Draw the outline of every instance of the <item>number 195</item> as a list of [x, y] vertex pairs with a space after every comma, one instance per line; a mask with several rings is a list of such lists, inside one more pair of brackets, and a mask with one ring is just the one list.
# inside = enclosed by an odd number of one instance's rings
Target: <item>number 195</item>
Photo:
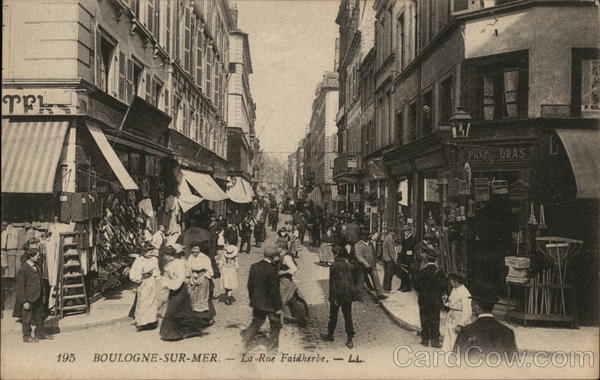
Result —
[[67, 363], [68, 362], [75, 362], [76, 360], [75, 354], [73, 353], [59, 353], [57, 356], [57, 362]]

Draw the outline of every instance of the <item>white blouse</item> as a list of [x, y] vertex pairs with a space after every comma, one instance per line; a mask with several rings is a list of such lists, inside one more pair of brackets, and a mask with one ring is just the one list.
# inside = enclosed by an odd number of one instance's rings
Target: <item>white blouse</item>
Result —
[[165, 287], [171, 290], [175, 290], [179, 289], [182, 285], [186, 277], [186, 269], [185, 260], [177, 258], [167, 263], [164, 267], [164, 273], [162, 278], [162, 282]]
[[447, 305], [451, 310], [451, 311], [460, 312], [460, 316], [458, 319], [458, 325], [465, 326], [469, 324], [472, 316], [471, 295], [467, 288], [463, 285], [458, 286], [460, 287], [453, 288], [449, 297]]
[[129, 276], [132, 281], [136, 283], [141, 283], [143, 274], [151, 274], [153, 278], [159, 276], [160, 273], [158, 263], [158, 259], [155, 257], [151, 257], [147, 258], [143, 256], [139, 256], [134, 262], [129, 272]]

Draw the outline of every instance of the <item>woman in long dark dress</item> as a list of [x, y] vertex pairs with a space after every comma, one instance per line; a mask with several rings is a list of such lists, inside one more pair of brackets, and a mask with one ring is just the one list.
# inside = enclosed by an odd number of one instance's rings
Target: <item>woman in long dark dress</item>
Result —
[[161, 339], [166, 340], [179, 340], [195, 336], [199, 336], [204, 335], [202, 331], [213, 323], [213, 319], [215, 314], [211, 299], [209, 302], [209, 309], [202, 312], [197, 312], [193, 310], [186, 276], [186, 261], [181, 257], [183, 253], [183, 247], [176, 243], [176, 247], [166, 247], [165, 252], [166, 262], [162, 279], [162, 285], [169, 289], [169, 296], [167, 308], [160, 330]]

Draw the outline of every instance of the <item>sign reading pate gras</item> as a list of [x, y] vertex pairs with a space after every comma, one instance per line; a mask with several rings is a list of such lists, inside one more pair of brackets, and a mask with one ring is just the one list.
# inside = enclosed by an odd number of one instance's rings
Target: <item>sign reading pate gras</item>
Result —
[[487, 148], [478, 148], [470, 149], [467, 156], [469, 162], [479, 162], [500, 161], [504, 162], [519, 161], [526, 161], [529, 156], [529, 152], [528, 148], [522, 147], [491, 147]]

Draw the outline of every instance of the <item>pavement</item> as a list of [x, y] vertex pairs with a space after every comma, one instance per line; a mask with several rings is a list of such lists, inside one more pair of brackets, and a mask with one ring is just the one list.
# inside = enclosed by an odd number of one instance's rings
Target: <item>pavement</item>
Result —
[[[504, 321], [502, 310], [495, 311], [496, 317], [508, 326], [514, 331], [518, 348], [522, 351], [533, 352], [545, 351], [543, 352], [591, 350], [598, 353], [598, 343], [600, 339], [599, 328], [583, 326], [576, 329], [566, 328], [552, 328], [533, 326], [524, 326]], [[389, 297], [381, 302], [381, 306], [394, 322], [399, 326], [409, 331], [419, 333], [421, 329], [417, 298], [415, 290], [408, 292], [401, 292], [396, 289], [400, 286], [400, 280], [395, 276], [392, 285], [392, 292], [385, 294]], [[384, 272], [383, 266], [378, 262], [377, 267], [380, 279], [383, 280]], [[440, 331], [445, 322], [445, 314], [443, 311], [440, 316]], [[375, 296], [374, 292], [370, 291], [371, 295]], [[439, 332], [443, 335], [443, 331]]]

